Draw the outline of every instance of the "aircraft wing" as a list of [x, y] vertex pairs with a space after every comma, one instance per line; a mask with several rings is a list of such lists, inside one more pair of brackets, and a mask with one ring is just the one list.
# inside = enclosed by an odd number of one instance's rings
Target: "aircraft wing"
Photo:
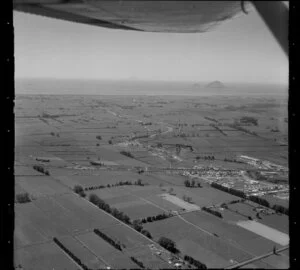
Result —
[[14, 10], [74, 22], [109, 28], [118, 29], [151, 32], [199, 33], [209, 31], [222, 22], [233, 18], [243, 12], [248, 13], [254, 6], [288, 57], [289, 50], [288, 39], [288, 24], [289, 10], [288, 5], [282, 1], [146, 1], [142, 0], [138, 1], [94, 0], [13, 0], [13, 4]]
[[[151, 32], [166, 32], [189, 33], [205, 32], [222, 22], [232, 18], [242, 12], [241, 1], [116, 1], [112, 0], [108, 1], [96, 0], [13, 0], [14, 10], [35, 14], [68, 21], [93, 25], [102, 27], [127, 30], [131, 30]], [[252, 8], [247, 3], [247, 9]]]

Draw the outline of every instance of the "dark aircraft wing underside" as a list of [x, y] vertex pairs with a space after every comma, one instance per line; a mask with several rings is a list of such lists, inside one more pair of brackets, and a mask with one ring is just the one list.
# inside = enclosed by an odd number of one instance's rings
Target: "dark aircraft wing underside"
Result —
[[[242, 13], [241, 1], [110, 1], [88, 0], [14, 0], [14, 10], [70, 21], [108, 28], [153, 32], [166, 32], [189, 33], [205, 32], [208, 31], [222, 22], [237, 16]], [[252, 9], [247, 1], [246, 9]]]

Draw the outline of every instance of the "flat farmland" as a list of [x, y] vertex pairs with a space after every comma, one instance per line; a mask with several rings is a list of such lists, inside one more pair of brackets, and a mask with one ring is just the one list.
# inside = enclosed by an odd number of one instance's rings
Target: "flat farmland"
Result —
[[[254, 255], [251, 255], [247, 252], [242, 250], [234, 245], [220, 238], [214, 236], [205, 232], [200, 228], [189, 223], [178, 217], [175, 217], [164, 220], [155, 222], [156, 223], [147, 223], [144, 227], [149, 230], [154, 239], [158, 239], [161, 235], [169, 238], [178, 243], [182, 240], [185, 245], [186, 246], [180, 245], [183, 250], [194, 249], [195, 243], [201, 247], [217, 255], [217, 258], [220, 257], [226, 261], [230, 261], [232, 259], [236, 261], [242, 261], [250, 258]], [[211, 263], [211, 261], [204, 260], [203, 263]], [[183, 241], [184, 240], [191, 240], [189, 241]], [[204, 259], [203, 257], [200, 259]]]
[[151, 176], [156, 178], [160, 180], [160, 182], [156, 184], [170, 185], [173, 186], [173, 185], [178, 186], [183, 186], [184, 184], [184, 182], [187, 178], [184, 176], [173, 174], [155, 173], [151, 173]]
[[129, 257], [125, 256], [122, 252], [116, 249], [94, 233], [90, 231], [90, 233], [83, 234], [81, 235], [77, 235], [76, 238], [77, 239], [85, 246], [91, 251], [107, 265], [111, 266], [118, 269], [122, 268], [136, 268], [136, 264], [135, 264], [131, 261]]
[[248, 217], [249, 216], [253, 218], [254, 219], [257, 212], [253, 210], [255, 209], [254, 208], [248, 204], [242, 203], [236, 203], [228, 205], [228, 209], [234, 212], [235, 212], [239, 213]]
[[166, 200], [172, 203], [185, 210], [186, 211], [195, 211], [200, 210], [200, 207], [192, 203], [187, 202], [173, 195], [167, 194], [169, 193], [163, 193], [165, 194], [161, 194], [161, 197]]
[[68, 249], [77, 257], [81, 260], [83, 264], [87, 266], [90, 269], [102, 269], [106, 268], [106, 267], [105, 263], [98, 258], [87, 248], [80, 242], [73, 237], [69, 236], [67, 237], [62, 237], [58, 239], [64, 246]]
[[18, 165], [14, 167], [14, 175], [17, 176], [42, 176], [43, 174], [33, 169], [32, 166], [20, 166]]
[[190, 254], [188, 255], [202, 262], [205, 262], [208, 268], [223, 268], [232, 264], [227, 260], [221, 257], [205, 248], [204, 248], [192, 240], [188, 239], [183, 239], [177, 242], [177, 246], [183, 254]]
[[80, 185], [85, 188], [103, 185], [111, 184], [115, 184], [119, 182], [124, 182], [128, 181], [132, 183], [136, 182], [140, 178], [144, 184], [155, 185], [162, 182], [157, 179], [157, 178], [150, 175], [139, 175], [138, 173], [127, 171], [108, 171], [100, 170], [94, 171], [86, 175], [79, 175], [82, 173], [73, 169], [73, 174], [68, 176], [64, 175], [58, 178], [65, 184], [72, 188], [76, 185]]
[[[41, 234], [46, 238], [51, 239], [52, 237], [56, 237], [70, 234], [70, 232], [56, 220], [51, 218], [32, 203], [29, 203], [21, 205], [15, 205], [15, 219], [17, 220], [19, 219], [22, 224], [27, 224], [29, 225]], [[21, 231], [23, 227], [19, 227]], [[26, 235], [26, 229], [24, 232]]]
[[43, 233], [39, 231], [39, 228], [32, 225], [32, 223], [24, 221], [24, 219], [17, 218], [15, 219], [14, 240], [14, 248], [17, 249], [29, 245], [37, 243], [41, 243], [47, 241], [49, 241], [48, 240], [47, 236], [43, 235]]
[[121, 241], [120, 242], [120, 243], [125, 245], [126, 246], [126, 250], [130, 250], [136, 248], [141, 247], [145, 245], [152, 244], [152, 242], [145, 237], [143, 236], [139, 233], [131, 229], [124, 225], [122, 223], [106, 228], [100, 230], [113, 239]]
[[[16, 129], [15, 192], [20, 193], [27, 192], [33, 196], [33, 201], [25, 204], [15, 203], [15, 251], [24, 269], [80, 269], [52, 240], [55, 236], [91, 269], [107, 268], [138, 268], [137, 264], [131, 261], [130, 256], [135, 257], [150, 269], [171, 268], [166, 254], [159, 256], [150, 246], [153, 242], [89, 202], [89, 194], [96, 194], [112, 207], [119, 209], [133, 220], [177, 210], [178, 215], [163, 220], [144, 223], [143, 228], [151, 233], [155, 242], [162, 236], [173, 239], [182, 255], [189, 255], [205, 264], [210, 268], [222, 268], [271, 251], [274, 245], [281, 246], [258, 231], [237, 225], [247, 223], [249, 216], [272, 229], [288, 234], [288, 215], [261, 215], [261, 219], [256, 218], [255, 204], [247, 203], [230, 204], [231, 211], [219, 208], [222, 203], [227, 203], [240, 198], [211, 187], [206, 180], [234, 183], [237, 188], [245, 185], [240, 172], [253, 169], [252, 165], [225, 161], [224, 158], [235, 159], [239, 155], [246, 155], [287, 165], [287, 146], [283, 145], [287, 135], [286, 129], [288, 125], [285, 114], [281, 115], [277, 110], [284, 102], [278, 97], [248, 96], [236, 88], [236, 96], [220, 94], [235, 92], [230, 87], [210, 92], [199, 86], [192, 86], [200, 96], [140, 96], [142, 85], [127, 85], [139, 94], [134, 96], [87, 96], [24, 95], [16, 98]], [[249, 265], [264, 268], [287, 268], [289, 253], [280, 256], [271, 257]], [[189, 171], [196, 165], [204, 168], [200, 178], [195, 178], [196, 184], [201, 182], [202, 188], [189, 188], [183, 182], [192, 179], [180, 174]], [[117, 250], [93, 232], [96, 228], [125, 246], [122, 251]], [[201, 210], [203, 206], [214, 206], [224, 215], [222, 219]], [[108, 185], [129, 181], [133, 183], [140, 179], [146, 186], [130, 185], [112, 187]], [[50, 176], [41, 175], [33, 169], [33, 165], [43, 165], [50, 172]], [[228, 126], [234, 123], [258, 134], [258, 137]], [[117, 92], [108, 83], [103, 86], [109, 93], [124, 93], [125, 82]], [[82, 198], [73, 191], [75, 184], [85, 188], [86, 197]], [[259, 124], [253, 127], [242, 122], [244, 116], [251, 117]], [[234, 171], [232, 176], [222, 176], [222, 169], [229, 169]], [[74, 87], [79, 91], [89, 83], [78, 82]], [[93, 167], [89, 161], [99, 160], [105, 165]], [[182, 84], [176, 83], [177, 94], [182, 93]], [[49, 158], [49, 163], [38, 161], [36, 157]], [[170, 167], [184, 170], [171, 172], [163, 169]], [[123, 150], [131, 153], [134, 158], [120, 154]], [[53, 82], [46, 85], [49, 89], [58, 86]], [[146, 171], [138, 173], [136, 166], [142, 167]], [[88, 190], [101, 185], [106, 188]], [[190, 196], [192, 203], [184, 202]], [[95, 89], [104, 88], [99, 84]], [[63, 90], [68, 85], [63, 82]], [[255, 93], [261, 94], [260, 88]], [[191, 146], [193, 151], [184, 146]]]
[[175, 193], [177, 197], [181, 198], [185, 195], [190, 196], [195, 204], [201, 207], [206, 206], [212, 206], [210, 205], [225, 203], [233, 200], [237, 200], [240, 198], [235, 196], [217, 189], [211, 188], [213, 187], [192, 188], [174, 187], [174, 193]]
[[15, 266], [21, 265], [23, 269], [30, 269], [35, 270], [45, 269], [74, 270], [78, 270], [81, 268], [53, 242], [49, 243], [45, 243], [37, 245], [27, 247], [19, 249], [15, 251], [15, 255], [14, 262]]
[[273, 205], [278, 204], [276, 205], [281, 205], [288, 208], [289, 206], [289, 200], [287, 200], [281, 199], [271, 195], [265, 195], [261, 197], [269, 201], [270, 204]]
[[20, 187], [35, 197], [37, 197], [49, 195], [62, 194], [69, 193], [72, 191], [71, 190], [67, 188], [53, 178], [49, 176], [19, 176], [21, 177], [16, 177], [15, 180], [19, 185]]
[[51, 220], [55, 220], [57, 224], [61, 226], [66, 228], [70, 233], [71, 234], [76, 233], [80, 231], [85, 231], [89, 229], [92, 229], [89, 222], [86, 221], [88, 220], [81, 219], [80, 215], [78, 215], [79, 213], [74, 212], [70, 211], [67, 209], [62, 205], [58, 203], [56, 199], [49, 197], [44, 197], [34, 201], [34, 203], [38, 208], [42, 210], [45, 215]]
[[22, 193], [26, 192], [25, 191], [18, 183], [15, 183], [15, 195]]
[[167, 211], [178, 211], [182, 209], [183, 208], [179, 206], [162, 198], [159, 193], [155, 195], [148, 195], [145, 199], [155, 204], [161, 208], [166, 210]]
[[193, 212], [182, 215], [186, 220], [202, 228], [203, 229], [216, 234], [223, 239], [235, 245], [242, 250], [250, 254], [258, 255], [266, 253], [270, 251], [273, 247], [275, 243], [265, 238], [245, 229], [240, 227], [236, 225], [225, 221], [208, 213], [203, 212], [196, 211], [198, 212]]
[[229, 223], [234, 223], [238, 221], [244, 220], [248, 220], [248, 218], [232, 211], [225, 209], [223, 209], [222, 212], [221, 211], [224, 220]]
[[125, 208], [124, 206], [120, 208], [126, 214], [132, 219], [134, 220], [135, 219], [145, 218], [149, 216], [155, 216], [164, 212], [162, 209], [154, 205], [142, 200], [139, 200], [138, 203], [131, 205], [127, 205]]
[[64, 208], [68, 210], [72, 213], [78, 218], [88, 224], [89, 228], [103, 228], [111, 226], [119, 223], [119, 222], [103, 211], [99, 209], [91, 203], [86, 200], [79, 197], [73, 194], [66, 195], [60, 196], [55, 196], [56, 202]]
[[282, 246], [285, 246], [289, 244], [289, 235], [281, 232], [277, 230], [258, 222], [250, 220], [246, 221], [241, 221], [236, 224], [246, 229], [274, 242]]
[[129, 250], [128, 253], [132, 256], [133, 256], [144, 264], [146, 268], [151, 269], [171, 269], [174, 267], [165, 261], [153, 251], [148, 247], [150, 246], [140, 246]]
[[88, 191], [87, 190], [87, 194], [91, 194], [94, 193], [104, 200], [106, 199], [118, 197], [131, 194], [131, 195], [139, 197], [146, 197], [153, 194], [160, 194], [161, 192], [160, 188], [155, 186], [146, 185], [146, 186], [131, 185], [121, 186], [99, 189]]
[[289, 232], [289, 216], [288, 216], [281, 214], [274, 214], [272, 215], [261, 215], [262, 218], [259, 222], [276, 229], [280, 231], [288, 234]]
[[90, 194], [95, 194], [100, 198], [106, 201], [108, 199], [121, 197], [129, 194], [130, 192], [130, 191], [122, 187], [115, 187], [113, 188], [107, 188], [99, 189], [88, 191], [86, 191], [86, 193], [89, 197]]

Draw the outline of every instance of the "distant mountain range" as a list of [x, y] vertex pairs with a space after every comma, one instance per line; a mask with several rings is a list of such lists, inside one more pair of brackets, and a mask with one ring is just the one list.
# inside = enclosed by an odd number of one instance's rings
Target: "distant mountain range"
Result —
[[225, 86], [222, 82], [218, 81], [214, 81], [206, 85], [206, 88], [225, 88]]

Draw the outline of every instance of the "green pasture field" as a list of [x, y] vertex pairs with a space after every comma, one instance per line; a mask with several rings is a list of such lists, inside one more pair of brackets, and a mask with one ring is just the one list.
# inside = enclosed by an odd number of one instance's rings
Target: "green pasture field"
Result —
[[44, 175], [42, 173], [35, 170], [34, 170], [32, 166], [25, 166], [15, 165], [14, 170], [14, 175], [17, 176], [40, 176]]
[[28, 224], [39, 232], [48, 239], [52, 239], [52, 237], [56, 237], [60, 236], [69, 235], [70, 233], [67, 226], [58, 219], [53, 219], [53, 216], [49, 215], [41, 210], [33, 203], [27, 203], [20, 205], [15, 205], [15, 219], [18, 220], [24, 224]]
[[188, 221], [212, 233], [214, 233], [229, 243], [233, 243], [237, 247], [252, 255], [258, 255], [266, 253], [274, 247], [275, 243], [258, 235], [240, 227], [234, 224], [229, 223], [223, 220], [208, 213], [198, 211], [184, 214], [183, 217]]
[[14, 262], [15, 266], [21, 265], [25, 269], [37, 270], [44, 269], [63, 269], [78, 270], [80, 267], [53, 242], [46, 243], [30, 246], [16, 250], [15, 251], [15, 255]]
[[35, 243], [41, 243], [46, 241], [49, 239], [38, 229], [42, 229], [40, 228], [32, 226], [34, 225], [27, 220], [26, 220], [19, 218], [15, 218], [14, 239], [14, 249], [19, 249], [17, 248], [28, 246], [26, 245], [31, 245]]
[[180, 211], [182, 208], [173, 203], [168, 201], [164, 199], [158, 194], [153, 194], [155, 195], [148, 195], [145, 199], [151, 202], [152, 202], [161, 208], [165, 209], [165, 211]]
[[69, 193], [72, 191], [71, 190], [67, 188], [56, 180], [50, 176], [18, 176], [20, 177], [15, 177], [15, 181], [19, 184], [19, 186], [29, 193], [31, 195], [35, 197], [37, 197], [49, 195], [62, 194]]
[[74, 237], [68, 236], [66, 237], [62, 237], [58, 239], [64, 246], [68, 249], [77, 257], [81, 260], [83, 264], [87, 266], [90, 269], [102, 269], [106, 268], [106, 267], [105, 263], [98, 258], [88, 249], [80, 242], [76, 239]]
[[161, 257], [154, 252], [147, 246], [138, 246], [138, 247], [130, 249], [129, 254], [134, 257], [140, 261], [144, 264], [146, 268], [151, 269], [171, 269], [174, 267], [173, 266], [164, 261]]
[[[149, 230], [154, 239], [158, 239], [161, 235], [169, 238], [178, 243], [183, 240], [188, 240], [193, 241], [191, 242], [185, 242], [186, 245], [193, 244], [194, 241], [196, 244], [209, 251], [226, 260], [234, 259], [236, 261], [242, 261], [248, 259], [252, 257], [248, 252], [242, 250], [230, 243], [222, 239], [206, 233], [199, 228], [195, 227], [188, 223], [177, 217], [173, 217], [168, 219], [145, 224], [145, 228]], [[186, 247], [180, 247], [185, 249], [193, 247], [185, 246]], [[207, 261], [202, 261], [205, 263]]]
[[193, 188], [178, 187], [174, 187], [174, 193], [175, 193], [177, 197], [181, 198], [185, 195], [191, 197], [193, 202], [197, 205], [201, 207], [205, 206], [209, 206], [217, 204], [225, 203], [233, 200], [237, 200], [240, 198], [235, 196], [217, 189], [211, 187]]
[[150, 216], [155, 216], [164, 212], [163, 210], [154, 205], [141, 200], [139, 204], [136, 204], [131, 206], [123, 207], [121, 208], [123, 212], [129, 216], [132, 220], [143, 218]]
[[236, 203], [228, 205], [229, 210], [231, 210], [235, 212], [237, 211], [238, 213], [236, 214], [240, 214], [239, 213], [246, 216], [247, 217], [249, 216], [255, 219], [256, 213], [257, 213], [252, 206], [249, 205], [244, 203]]
[[99, 229], [111, 226], [119, 223], [119, 222], [103, 211], [99, 209], [91, 203], [84, 199], [83, 199], [76, 195], [72, 194], [60, 196], [55, 196], [56, 202], [60, 204], [60, 205], [68, 210], [80, 220], [88, 224], [89, 228], [99, 228]]
[[51, 220], [55, 220], [56, 223], [65, 228], [70, 232], [70, 234], [76, 233], [90, 229], [92, 229], [90, 225], [87, 221], [80, 218], [79, 213], [76, 213], [68, 210], [61, 204], [59, 204], [55, 198], [47, 197], [43, 197], [33, 202], [38, 208], [42, 210], [44, 214], [48, 216]]
[[262, 198], [266, 199], [270, 204], [271, 206], [275, 204], [284, 206], [285, 207], [289, 208], [289, 200], [287, 200], [281, 199], [271, 195], [263, 195]]
[[145, 245], [152, 244], [152, 242], [145, 237], [144, 237], [139, 233], [131, 229], [124, 225], [124, 224], [121, 223], [119, 224], [102, 229], [100, 230], [104, 233], [110, 237], [115, 240], [119, 240], [121, 244], [125, 245], [126, 250], [130, 250], [134, 248], [141, 247]]
[[281, 214], [274, 214], [272, 215], [260, 215], [262, 219], [257, 221], [259, 221], [259, 222], [273, 228], [285, 233], [289, 234], [289, 216]]
[[116, 249], [108, 243], [94, 233], [90, 232], [85, 234], [77, 235], [76, 238], [77, 239], [82, 243], [107, 265], [107, 264], [113, 267], [118, 269], [123, 268], [136, 268], [136, 265], [131, 261], [129, 257], [125, 256], [124, 253]]
[[208, 250], [204, 248], [192, 240], [188, 239], [183, 239], [177, 242], [177, 246], [183, 254], [187, 254], [197, 260], [198, 260], [203, 263], [204, 261], [208, 268], [223, 268], [232, 264], [227, 260]]

